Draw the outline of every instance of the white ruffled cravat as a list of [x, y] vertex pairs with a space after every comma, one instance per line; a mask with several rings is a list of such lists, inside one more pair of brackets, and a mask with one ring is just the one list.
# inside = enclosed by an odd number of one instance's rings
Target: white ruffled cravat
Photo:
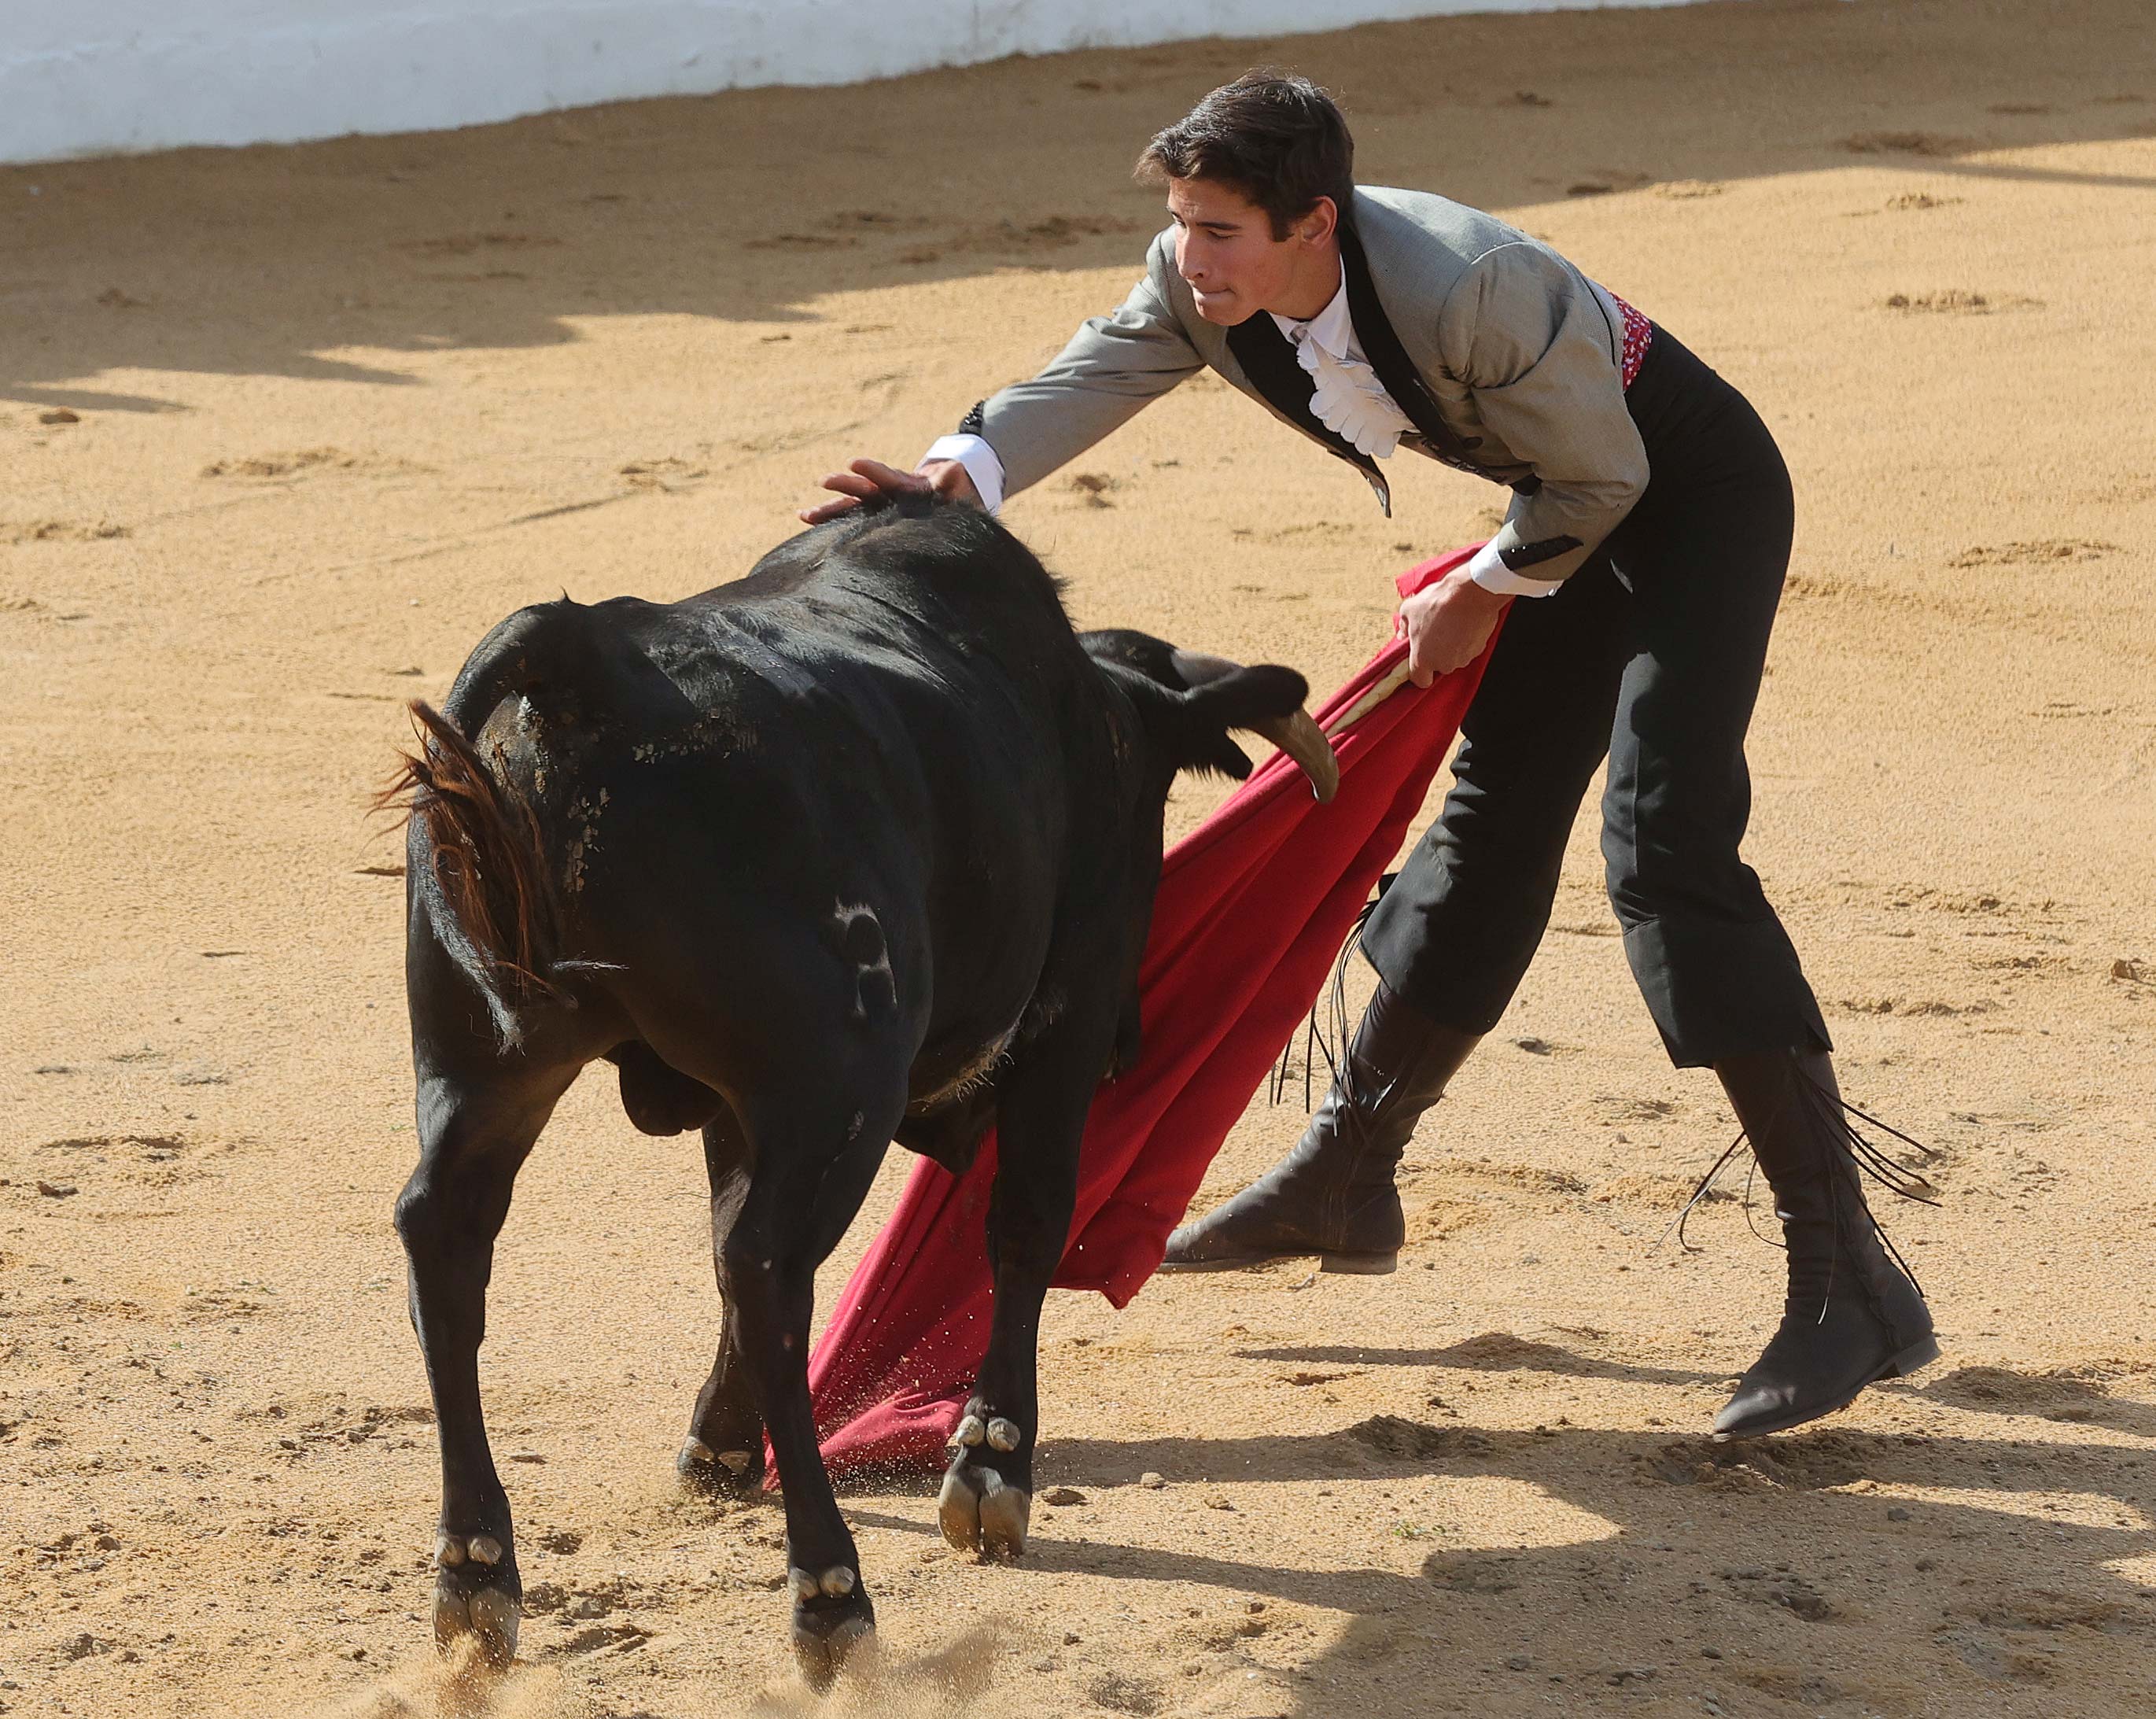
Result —
[[1385, 389], [1355, 339], [1347, 299], [1343, 267], [1342, 282], [1332, 300], [1318, 316], [1303, 322], [1275, 314], [1276, 324], [1295, 347], [1299, 364], [1313, 378], [1312, 412], [1322, 423], [1367, 456], [1381, 459], [1393, 454], [1402, 435], [1415, 428]]
[[1305, 340], [1298, 348], [1298, 360], [1315, 380], [1312, 409], [1321, 422], [1368, 456], [1387, 457], [1394, 452], [1402, 435], [1412, 428], [1368, 363], [1335, 357], [1312, 340]]

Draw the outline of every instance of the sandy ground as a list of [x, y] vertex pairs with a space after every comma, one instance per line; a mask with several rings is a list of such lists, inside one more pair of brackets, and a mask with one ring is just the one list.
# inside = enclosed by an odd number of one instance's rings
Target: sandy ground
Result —
[[[1732, 1127], [1711, 1079], [1670, 1071], [1628, 980], [1584, 823], [1551, 935], [1512, 1014], [1413, 1150], [1404, 1272], [1363, 1282], [1287, 1269], [1156, 1284], [1127, 1312], [1058, 1294], [1044, 1339], [1045, 1481], [1075, 1489], [1014, 1568], [942, 1550], [925, 1490], [850, 1495], [892, 1668], [836, 1711], [916, 1714], [2138, 1714], [2156, 1696], [2151, 846], [2156, 843], [2156, 445], [2148, 412], [2156, 255], [2156, 28], [2145, 0], [1771, 3], [1434, 22], [1313, 38], [1021, 60], [860, 89], [637, 104], [445, 135], [0, 170], [0, 1711], [243, 1714], [431, 1712], [444, 1696], [424, 1624], [435, 1461], [388, 1208], [413, 1153], [400, 971], [401, 847], [361, 816], [413, 694], [437, 696], [486, 625], [549, 594], [677, 596], [743, 571], [828, 466], [858, 450], [907, 460], [988, 387], [1025, 372], [1129, 285], [1157, 206], [1125, 173], [1138, 142], [1224, 75], [1277, 56], [1334, 85], [1358, 123], [1365, 180], [1439, 188], [1548, 236], [1750, 390], [1786, 446], [1801, 497], [1797, 558], [1755, 733], [1757, 862], [1826, 1001], [1851, 1094], [1934, 1144], [1945, 1206], [1890, 1215], [1936, 1303], [1947, 1360], [1807, 1434], [1718, 1452], [1701, 1434], [1777, 1309], [1779, 1258], [1717, 1202], [1683, 1253], [1655, 1238]], [[785, 1656], [776, 1512], [676, 1498], [670, 1464], [716, 1327], [695, 1145], [639, 1137], [596, 1075], [571, 1094], [527, 1171], [501, 1254], [485, 1379], [541, 1608], [502, 1714], [690, 1716], [805, 1710]], [[1390, 523], [1348, 471], [1204, 381], [1162, 404], [1008, 517], [1074, 584], [1076, 611], [1337, 682], [1386, 631], [1390, 572], [1486, 529], [1496, 492], [1431, 466], [1399, 471]], [[1219, 1160], [1209, 1201], [1269, 1163], [1301, 1119], [1256, 1104]], [[904, 1172], [894, 1161], [824, 1281], [827, 1302]]]

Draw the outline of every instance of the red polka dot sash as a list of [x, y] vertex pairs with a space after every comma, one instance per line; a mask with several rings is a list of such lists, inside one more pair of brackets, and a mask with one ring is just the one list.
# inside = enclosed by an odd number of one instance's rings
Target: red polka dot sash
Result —
[[1629, 303], [1612, 293], [1622, 317], [1621, 380], [1626, 390], [1632, 385], [1650, 344], [1653, 332], [1651, 322]]

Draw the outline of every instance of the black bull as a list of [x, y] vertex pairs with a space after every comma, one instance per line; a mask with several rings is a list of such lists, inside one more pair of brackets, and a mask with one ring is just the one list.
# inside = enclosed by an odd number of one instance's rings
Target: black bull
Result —
[[1079, 1141], [1096, 1084], [1137, 1050], [1136, 977], [1158, 877], [1167, 793], [1179, 769], [1248, 774], [1229, 730], [1250, 729], [1284, 744], [1329, 796], [1333, 759], [1302, 707], [1304, 679], [1282, 666], [1240, 668], [1131, 632], [1074, 634], [1051, 577], [1014, 538], [979, 513], [910, 503], [849, 517], [781, 544], [741, 581], [670, 605], [627, 599], [526, 608], [495, 629], [465, 666], [440, 713], [414, 705], [423, 742], [383, 799], [408, 807], [408, 965], [421, 1156], [395, 1212], [409, 1262], [410, 1306], [438, 1415], [443, 1475], [434, 1627], [444, 1644], [470, 1635], [498, 1663], [513, 1654], [521, 1591], [509, 1504], [485, 1439], [476, 1369], [493, 1250], [518, 1169], [579, 1069], [602, 1057], [618, 1064], [624, 1109], [646, 1133], [702, 1130], [723, 1315], [716, 1363], [696, 1403], [680, 1469], [706, 1486], [757, 1485], [767, 1430], [783, 1488], [794, 1643], [808, 1675], [821, 1683], [873, 1622], [855, 1550], [819, 1458], [805, 1375], [814, 1273], [854, 1217], [892, 1139], [959, 1170], [993, 1119], [1003, 1144], [987, 1222], [995, 1289], [992, 1336], [939, 1500], [942, 1531], [957, 1546], [1004, 1553], [1024, 1549], [1033, 1482], [1038, 1317], [1070, 1223]]

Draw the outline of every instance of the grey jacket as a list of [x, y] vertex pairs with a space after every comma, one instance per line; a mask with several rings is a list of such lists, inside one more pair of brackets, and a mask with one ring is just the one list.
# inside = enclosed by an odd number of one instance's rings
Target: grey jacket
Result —
[[[1626, 406], [1621, 374], [1622, 316], [1613, 296], [1545, 244], [1486, 214], [1430, 193], [1363, 187], [1340, 229], [1350, 309], [1358, 340], [1388, 391], [1419, 430], [1401, 444], [1514, 488], [1507, 519], [1491, 546], [1511, 571], [1537, 581], [1562, 580], [1625, 518], [1649, 481], [1647, 455]], [[1008, 387], [975, 407], [963, 428], [987, 440], [1004, 468], [1007, 496], [1040, 481], [1127, 421], [1147, 402], [1206, 366], [1363, 472], [1389, 514], [1389, 491], [1375, 463], [1328, 430], [1309, 409], [1312, 383], [1270, 316], [1261, 312], [1232, 329], [1205, 322], [1175, 266], [1173, 228], [1152, 241], [1145, 275], [1115, 314], [1087, 321], [1057, 358], [1033, 379]]]

